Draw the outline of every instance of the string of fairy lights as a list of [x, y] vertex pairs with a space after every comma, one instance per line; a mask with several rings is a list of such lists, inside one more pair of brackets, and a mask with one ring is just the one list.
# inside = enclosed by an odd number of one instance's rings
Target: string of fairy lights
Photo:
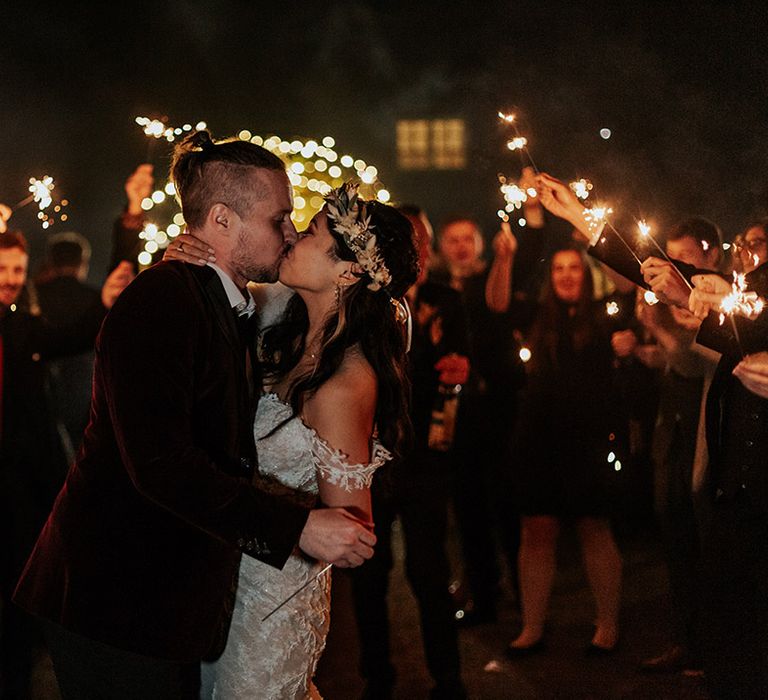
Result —
[[[378, 168], [362, 159], [339, 150], [333, 137], [327, 136], [320, 139], [285, 139], [278, 135], [261, 136], [243, 128], [236, 138], [261, 146], [285, 160], [294, 195], [294, 207], [292, 218], [299, 231], [305, 228], [324, 203], [324, 196], [347, 180], [354, 178], [360, 181], [360, 194], [367, 199], [375, 199], [385, 203], [390, 201], [392, 195], [380, 180]], [[139, 265], [144, 266], [151, 264], [154, 254], [166, 247], [170, 241], [182, 233], [185, 223], [182, 215], [175, 203], [175, 190], [172, 182], [168, 181], [141, 202], [144, 212], [154, 211], [156, 207], [173, 202], [177, 212], [165, 216], [166, 225], [156, 223], [161, 217], [152, 216], [155, 220], [147, 223], [139, 235], [145, 245], [138, 257]], [[170, 143], [192, 131], [208, 128], [202, 120], [194, 126], [185, 123], [182, 127], [172, 127], [159, 120], [138, 116], [135, 120], [149, 138], [165, 140]]]

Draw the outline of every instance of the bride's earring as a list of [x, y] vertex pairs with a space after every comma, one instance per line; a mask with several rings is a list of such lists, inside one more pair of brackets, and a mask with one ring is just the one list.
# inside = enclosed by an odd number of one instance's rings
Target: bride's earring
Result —
[[337, 282], [335, 288], [335, 308], [337, 308], [338, 309], [341, 303], [341, 291], [342, 287], [340, 283]]

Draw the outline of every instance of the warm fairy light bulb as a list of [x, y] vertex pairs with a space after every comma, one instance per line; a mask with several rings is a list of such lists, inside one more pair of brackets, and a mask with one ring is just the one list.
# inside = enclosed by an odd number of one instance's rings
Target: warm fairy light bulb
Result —
[[377, 193], [377, 199], [384, 203], [389, 202], [391, 196], [389, 191], [385, 189], [380, 189]]
[[523, 363], [527, 363], [532, 358], [532, 353], [530, 349], [526, 347], [521, 347], [518, 354], [520, 359]]

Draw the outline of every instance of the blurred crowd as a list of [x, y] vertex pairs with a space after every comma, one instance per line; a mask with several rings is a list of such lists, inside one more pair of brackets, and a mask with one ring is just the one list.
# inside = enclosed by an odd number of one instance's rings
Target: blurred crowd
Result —
[[[614, 530], [633, 529], [662, 538], [669, 576], [672, 614], [670, 645], [642, 663], [640, 671], [708, 673], [716, 697], [761, 697], [768, 677], [767, 542], [766, 444], [765, 348], [757, 341], [736, 354], [723, 382], [721, 358], [730, 352], [697, 342], [703, 315], [674, 302], [663, 260], [658, 271], [635, 279], [608, 255], [594, 255], [600, 241], [574, 229], [561, 207], [563, 194], [553, 184], [547, 196], [529, 197], [522, 211], [526, 226], [515, 235], [506, 223], [488, 242], [471, 214], [444, 220], [436, 232], [419, 206], [403, 206], [419, 243], [422, 271], [408, 298], [414, 319], [410, 358], [415, 446], [405, 458], [377, 473], [372, 492], [378, 545], [373, 559], [350, 574], [367, 697], [390, 697], [397, 675], [391, 660], [387, 595], [393, 521], [400, 519], [406, 552], [406, 574], [418, 603], [426, 662], [436, 685], [462, 690], [458, 637], [462, 626], [496, 623], [500, 596], [513, 595], [520, 608], [522, 627], [505, 651], [512, 658], [545, 652], [548, 603], [556, 573], [558, 535], [564, 527], [576, 528], [593, 601], [594, 635], [583, 642], [588, 655], [611, 655], [620, 640], [622, 558]], [[0, 553], [3, 697], [24, 698], [41, 645], [34, 623], [9, 603], [18, 576], [53, 503], [87, 426], [94, 339], [105, 313], [136, 274], [145, 214], [140, 204], [153, 190], [152, 166], [141, 164], [125, 183], [126, 206], [115, 222], [110, 266], [101, 291], [86, 284], [91, 245], [76, 232], [49, 235], [45, 258], [31, 267], [24, 235], [6, 226], [10, 211], [0, 207]], [[717, 224], [691, 216], [663, 231], [663, 251], [682, 271], [729, 280], [732, 271], [752, 274], [768, 261], [768, 219], [748, 224], [727, 249]], [[718, 470], [713, 477], [708, 396], [720, 404]], [[450, 562], [446, 547], [451, 516], [461, 543], [461, 562]], [[520, 186], [542, 189], [542, 181], [525, 168]], [[727, 446], [730, 432], [744, 439], [739, 450]]]

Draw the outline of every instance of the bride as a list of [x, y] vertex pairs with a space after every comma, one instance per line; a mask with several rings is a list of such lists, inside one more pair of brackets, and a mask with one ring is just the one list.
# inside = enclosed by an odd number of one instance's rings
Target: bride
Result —
[[[405, 368], [407, 312], [401, 300], [417, 276], [417, 256], [410, 223], [391, 206], [358, 198], [356, 187], [348, 183], [326, 196], [326, 204], [281, 263], [279, 282], [294, 291], [278, 318], [274, 306], [282, 306], [274, 289], [257, 289], [255, 295], [269, 299], [261, 312], [258, 354], [263, 371], [264, 391], [258, 405], [254, 426], [259, 465], [257, 478], [265, 488], [291, 493], [298, 501], [344, 507], [372, 526], [369, 486], [374, 472], [409, 438], [408, 385]], [[204, 696], [219, 700], [250, 698], [320, 698], [311, 680], [324, 646], [329, 623], [330, 573], [326, 563], [308, 559], [297, 548], [281, 571], [245, 555], [241, 561], [237, 594], [226, 649], [217, 662], [203, 666]], [[207, 256], [207, 245], [185, 234], [181, 252], [177, 243], [170, 246], [165, 257], [195, 263]]]

